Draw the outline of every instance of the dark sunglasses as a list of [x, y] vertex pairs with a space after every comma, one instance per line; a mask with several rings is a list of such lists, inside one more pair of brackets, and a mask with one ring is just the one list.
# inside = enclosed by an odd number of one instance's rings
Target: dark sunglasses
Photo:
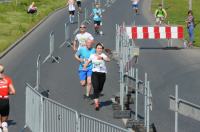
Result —
[[82, 28], [87, 28], [85, 27], [79, 27]]

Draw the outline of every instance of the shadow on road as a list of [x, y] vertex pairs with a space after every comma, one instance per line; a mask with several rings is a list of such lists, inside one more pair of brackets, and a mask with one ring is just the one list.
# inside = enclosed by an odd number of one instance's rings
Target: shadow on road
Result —
[[179, 47], [140, 47], [141, 50], [153, 50], [157, 49], [166, 50], [180, 50], [185, 48]]
[[101, 102], [101, 107], [104, 107], [112, 105], [113, 102], [110, 100], [105, 101]]
[[13, 120], [9, 120], [7, 121], [8, 125], [8, 126], [12, 126], [18, 124]]

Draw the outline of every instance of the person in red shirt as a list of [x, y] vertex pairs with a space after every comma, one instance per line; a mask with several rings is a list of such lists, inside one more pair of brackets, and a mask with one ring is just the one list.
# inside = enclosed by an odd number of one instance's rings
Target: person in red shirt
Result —
[[16, 93], [15, 90], [14, 86], [13, 86], [11, 78], [3, 74], [4, 70], [4, 66], [0, 64], [0, 131], [2, 128], [3, 132], [9, 131], [7, 130], [7, 126], [8, 126], [6, 121], [8, 120], [9, 112], [9, 95], [14, 95]]

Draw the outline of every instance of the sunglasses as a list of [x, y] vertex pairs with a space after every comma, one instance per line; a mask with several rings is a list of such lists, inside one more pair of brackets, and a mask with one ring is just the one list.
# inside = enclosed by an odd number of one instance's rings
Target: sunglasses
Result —
[[85, 27], [79, 27], [82, 28], [87, 28]]

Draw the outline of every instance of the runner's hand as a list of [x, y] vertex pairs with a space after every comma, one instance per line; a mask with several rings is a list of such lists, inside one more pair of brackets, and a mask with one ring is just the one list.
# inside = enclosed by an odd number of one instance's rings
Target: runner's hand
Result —
[[80, 58], [80, 62], [83, 63], [84, 61], [85, 60]]
[[83, 70], [86, 70], [87, 69], [87, 65], [85, 63], [83, 66]]
[[111, 53], [112, 55], [112, 51], [110, 49], [106, 48], [105, 47], [105, 52], [110, 55]]
[[98, 55], [97, 58], [97, 60], [103, 60], [103, 57], [102, 57]]

